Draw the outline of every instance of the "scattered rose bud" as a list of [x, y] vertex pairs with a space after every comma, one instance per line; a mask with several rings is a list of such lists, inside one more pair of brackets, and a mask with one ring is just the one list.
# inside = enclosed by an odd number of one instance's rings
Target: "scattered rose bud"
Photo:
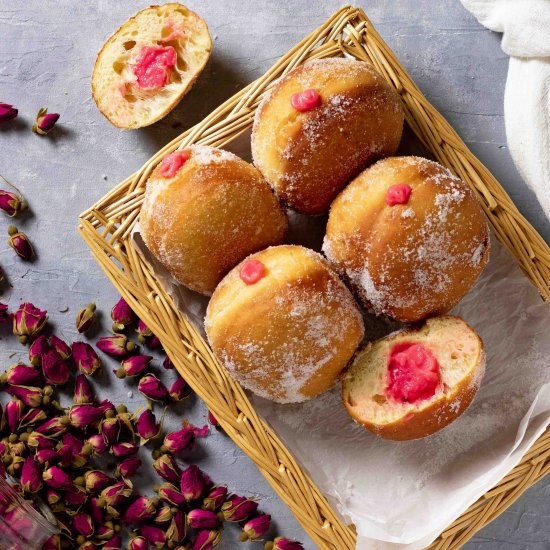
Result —
[[120, 299], [111, 310], [111, 317], [113, 321], [113, 332], [122, 332], [131, 324], [136, 320], [136, 316], [130, 307], [127, 303], [124, 298], [121, 297]]
[[39, 407], [42, 403], [44, 395], [42, 389], [35, 387], [20, 385], [13, 385], [6, 387], [5, 391], [11, 395], [18, 398], [28, 407]]
[[94, 532], [94, 523], [90, 515], [83, 512], [79, 512], [73, 516], [73, 526], [77, 533], [81, 534], [86, 537], [91, 537]]
[[174, 370], [175, 368], [175, 366], [171, 360], [167, 355], [164, 360], [162, 365], [164, 369], [169, 370]]
[[107, 507], [108, 506], [114, 507], [127, 501], [131, 497], [133, 490], [131, 483], [127, 481], [120, 481], [102, 490], [100, 495]]
[[136, 536], [138, 537], [131, 538], [128, 543], [128, 550], [149, 550], [149, 545], [147, 541], [144, 537], [140, 536]]
[[142, 374], [148, 367], [150, 363], [153, 358], [152, 356], [138, 355], [134, 355], [125, 359], [121, 361], [121, 366], [118, 370], [114, 371], [118, 378], [122, 378], [126, 376], [133, 377]]
[[273, 542], [273, 545], [271, 546], [272, 550], [303, 550], [303, 545], [296, 541], [281, 537], [276, 537]]
[[7, 243], [13, 248], [17, 255], [24, 260], [29, 261], [33, 258], [34, 254], [33, 248], [26, 234], [19, 231], [14, 225], [8, 227], [8, 233], [9, 237]]
[[16, 118], [18, 114], [18, 110], [13, 105], [5, 103], [0, 103], [0, 123], [6, 122], [12, 120]]
[[95, 523], [102, 524], [104, 521], [104, 513], [103, 506], [104, 502], [98, 497], [91, 497], [88, 502], [89, 511], [92, 518]]
[[267, 514], [261, 514], [249, 520], [243, 525], [243, 531], [240, 537], [240, 541], [244, 542], [248, 540], [253, 541], [260, 539], [263, 536], [269, 531], [271, 524], [271, 516]]
[[[106, 524], [98, 526], [96, 530], [96, 538], [100, 540], [104, 540], [106, 541], [111, 539], [115, 534], [113, 527], [107, 523]], [[95, 549], [95, 544], [93, 548]]]
[[119, 412], [118, 417], [121, 423], [124, 432], [125, 432], [132, 437], [134, 436], [134, 432], [133, 417], [130, 413], [126, 412]]
[[140, 436], [142, 445], [153, 439], [159, 437], [161, 433], [161, 426], [157, 423], [155, 415], [151, 409], [145, 409], [138, 418], [135, 424], [136, 432]]
[[48, 384], [57, 385], [64, 385], [69, 381], [70, 375], [69, 367], [60, 354], [55, 349], [51, 349], [45, 353], [42, 358], [42, 372]]
[[111, 401], [110, 401], [106, 399], [103, 400], [97, 404], [97, 408], [101, 410], [103, 414], [107, 417], [116, 415], [117, 410]]
[[178, 465], [175, 460], [171, 455], [167, 454], [163, 454], [157, 459], [153, 463], [153, 467], [155, 470], [162, 478], [171, 483], [179, 483], [181, 478], [181, 471]]
[[29, 360], [32, 365], [36, 367], [42, 367], [42, 358], [45, 353], [50, 350], [48, 339], [45, 335], [39, 335], [31, 344], [29, 348]]
[[[8, 216], [12, 217], [16, 216], [20, 212], [26, 210], [28, 207], [27, 203], [23, 199], [20, 193], [11, 191], [4, 190], [0, 190], [0, 209], [4, 211]], [[0, 176], [8, 183], [2, 176]]]
[[124, 479], [130, 478], [136, 474], [142, 463], [141, 459], [137, 457], [130, 457], [125, 459], [118, 463], [114, 475], [118, 478], [122, 477]]
[[248, 498], [236, 495], [232, 495], [221, 507], [221, 512], [225, 520], [231, 522], [240, 522], [245, 520], [255, 513], [258, 507], [258, 503]]
[[199, 498], [200, 498], [204, 490], [204, 477], [202, 471], [195, 465], [191, 463], [183, 472], [180, 479], [180, 486], [181, 492], [188, 503]]
[[60, 536], [59, 534], [55, 534], [51, 536], [50, 536], [42, 546], [42, 550], [61, 550], [61, 541]]
[[35, 432], [51, 437], [56, 438], [60, 436], [65, 433], [69, 424], [69, 419], [65, 416], [60, 416], [58, 417], [53, 417], [47, 420], [39, 426], [35, 428]]
[[[10, 316], [8, 310], [8, 305], [3, 303], [0, 303], [0, 323], [2, 323], [7, 322], [10, 318]], [[3, 273], [3, 269], [0, 274], [1, 278], [0, 283], [4, 278]]]
[[56, 504], [62, 500], [62, 494], [59, 492], [50, 488], [46, 488], [46, 500], [49, 505], [53, 505]]
[[152, 337], [153, 333], [152, 332], [142, 320], [138, 320], [137, 332], [138, 334], [138, 340], [141, 344], [145, 343], [147, 339]]
[[45, 411], [39, 408], [28, 409], [28, 411], [22, 415], [19, 424], [19, 430], [29, 427], [37, 423], [42, 422], [47, 419], [47, 415]]
[[84, 488], [79, 486], [73, 485], [69, 490], [65, 490], [64, 497], [64, 501], [69, 507], [76, 508], [80, 508], [87, 500], [88, 496]]
[[198, 532], [193, 542], [192, 550], [210, 550], [219, 544], [221, 537], [221, 530], [203, 530]]
[[138, 390], [147, 398], [153, 401], [157, 401], [161, 402], [165, 400], [168, 396], [168, 391], [166, 387], [156, 376], [152, 374], [148, 374], [141, 378], [138, 385]]
[[75, 380], [75, 387], [73, 401], [74, 404], [93, 404], [95, 400], [95, 397], [93, 389], [87, 377], [83, 374], [78, 374]]
[[100, 338], [96, 345], [102, 351], [112, 356], [119, 357], [123, 357], [128, 355], [136, 350], [136, 345], [123, 334], [109, 336]]
[[14, 455], [11, 462], [7, 468], [7, 472], [12, 476], [16, 477], [20, 477], [22, 469], [25, 459], [21, 456]]
[[196, 438], [204, 438], [208, 435], [210, 430], [208, 425], [204, 425], [200, 428], [189, 423], [184, 423], [184, 427], [189, 427], [193, 432]]
[[98, 493], [113, 483], [113, 479], [101, 470], [90, 470], [84, 473], [85, 485], [86, 490], [90, 493], [94, 494]]
[[171, 398], [174, 402], [178, 402], [184, 399], [189, 396], [189, 388], [187, 384], [183, 378], [179, 377], [171, 386], [169, 390], [169, 394]]
[[149, 544], [156, 548], [164, 548], [166, 544], [166, 539], [164, 531], [158, 527], [151, 525], [142, 525], [139, 531], [141, 536], [146, 539]]
[[44, 449], [53, 449], [54, 445], [54, 440], [51, 438], [38, 433], [34, 431], [29, 434], [27, 442], [28, 447], [37, 451]]
[[90, 405], [75, 405], [70, 409], [69, 416], [70, 423], [73, 427], [82, 429], [98, 421], [103, 416], [103, 412], [100, 408]]
[[163, 445], [161, 449], [162, 451], [176, 454], [184, 450], [192, 449], [195, 439], [195, 435], [193, 429], [189, 426], [187, 426], [178, 431], [167, 434], [164, 439]]
[[138, 496], [128, 507], [125, 512], [122, 519], [127, 524], [134, 525], [139, 524], [150, 519], [152, 519], [155, 514], [158, 501], [157, 499], [153, 499], [143, 496]]
[[185, 514], [182, 510], [178, 510], [174, 514], [166, 531], [166, 537], [169, 543], [176, 544], [181, 542], [185, 539], [186, 533], [186, 519]]
[[112, 445], [118, 442], [120, 438], [121, 430], [121, 422], [119, 418], [115, 416], [116, 417], [106, 418], [100, 423], [99, 427], [99, 431], [103, 436], [108, 444]]
[[13, 331], [14, 335], [18, 336], [21, 343], [25, 344], [28, 340], [32, 340], [37, 337], [44, 327], [48, 319], [46, 311], [42, 311], [37, 308], [31, 303], [24, 303], [19, 306], [18, 310], [13, 316]]
[[27, 456], [22, 468], [20, 482], [25, 492], [30, 493], [37, 493], [42, 487], [43, 483], [41, 470], [38, 463], [33, 456]]
[[73, 359], [80, 372], [87, 375], [93, 375], [101, 366], [101, 361], [92, 346], [84, 342], [74, 342], [72, 345], [72, 351]]
[[158, 487], [157, 492], [160, 498], [176, 506], [180, 506], [184, 504], [186, 500], [182, 493], [177, 489], [175, 485], [166, 482], [162, 484]]
[[55, 464], [58, 460], [59, 456], [57, 451], [53, 449], [43, 449], [36, 451], [35, 455], [34, 455], [38, 463], [44, 465], [44, 464], [51, 465]]
[[219, 525], [219, 520], [218, 516], [215, 512], [207, 510], [197, 508], [189, 511], [187, 515], [187, 522], [190, 527], [196, 529], [216, 529]]
[[103, 550], [121, 550], [122, 544], [122, 537], [119, 535], [115, 535], [115, 536], [108, 540], [103, 546]]
[[76, 327], [79, 333], [85, 333], [95, 321], [95, 313], [96, 307], [95, 303], [89, 303], [86, 307], [82, 309], [77, 313], [76, 320]]
[[56, 466], [51, 466], [43, 471], [43, 479], [47, 485], [53, 489], [57, 489], [64, 490], [70, 489], [73, 485], [71, 478], [67, 473], [60, 468]]
[[52, 335], [49, 340], [50, 346], [57, 351], [64, 361], [65, 360], [69, 359], [72, 354], [71, 348], [68, 344], [58, 337], [54, 335]]
[[54, 127], [58, 120], [60, 115], [56, 113], [48, 113], [46, 108], [41, 108], [38, 112], [36, 119], [36, 123], [32, 127], [33, 132], [39, 135], [45, 135], [49, 133]]
[[152, 350], [162, 348], [162, 344], [157, 336], [153, 335], [146, 343], [147, 347]]
[[172, 519], [174, 511], [173, 507], [167, 504], [166, 505], [162, 505], [157, 509], [157, 513], [154, 519], [154, 523], [160, 525], [164, 525]]
[[18, 425], [22, 417], [23, 412], [25, 407], [22, 401], [18, 399], [12, 399], [6, 404], [5, 411], [6, 416], [8, 425], [11, 433], [16, 433]]
[[123, 458], [131, 456], [136, 454], [139, 450], [139, 446], [132, 442], [123, 442], [115, 444], [111, 448], [111, 453], [118, 458]]
[[203, 500], [203, 509], [213, 511], [217, 511], [221, 507], [225, 500], [228, 494], [228, 490], [226, 486], [217, 486], [213, 488]]
[[37, 382], [40, 378], [40, 372], [32, 366], [28, 366], [19, 363], [10, 367], [2, 377], [3, 382], [13, 385], [28, 385]]

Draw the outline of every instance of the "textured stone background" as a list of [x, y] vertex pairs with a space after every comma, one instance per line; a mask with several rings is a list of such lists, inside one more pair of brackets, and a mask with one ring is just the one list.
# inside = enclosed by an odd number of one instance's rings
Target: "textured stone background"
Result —
[[[275, 60], [343, 4], [334, 0], [321, 2], [252, 0], [237, 2], [214, 0], [186, 2], [207, 20], [215, 41], [212, 58], [197, 84], [171, 116], [152, 127], [128, 133], [114, 128], [98, 112], [90, 94], [90, 77], [96, 53], [108, 36], [128, 17], [148, 4], [144, 1], [111, 2], [104, 0], [85, 2], [29, 0], [0, 0], [0, 101], [13, 103], [21, 110], [17, 123], [0, 128], [0, 173], [20, 186], [29, 200], [32, 212], [16, 222], [31, 238], [39, 255], [34, 263], [22, 263], [5, 244], [0, 247], [0, 261], [12, 285], [1, 298], [14, 307], [24, 299], [48, 309], [54, 328], [69, 340], [75, 338], [74, 315], [81, 306], [94, 300], [103, 311], [105, 331], [110, 308], [118, 296], [75, 231], [78, 214], [143, 164], [150, 155], [184, 129], [198, 121], [245, 84], [262, 74]], [[524, 214], [549, 241], [550, 226], [531, 193], [519, 179], [506, 147], [502, 109], [503, 93], [508, 61], [499, 46], [500, 37], [481, 27], [456, 0], [375, 0], [359, 2], [430, 100], [449, 119], [476, 155], [492, 170]], [[217, 481], [227, 481], [234, 490], [259, 496], [263, 509], [273, 514], [282, 533], [304, 541], [308, 550], [315, 548], [251, 463], [228, 438], [216, 432], [203, 441], [193, 456]], [[550, 482], [540, 482], [511, 508], [474, 538], [466, 548], [489, 550], [550, 548]], [[42, 105], [62, 114], [59, 127], [47, 139], [30, 134], [35, 113]], [[129, 403], [133, 409], [141, 402], [136, 391], [130, 399], [127, 384], [101, 384], [102, 393], [115, 401]], [[18, 343], [4, 332], [0, 352], [4, 366], [24, 355]], [[203, 423], [206, 411], [196, 399], [178, 408], [178, 413]], [[233, 531], [222, 546], [226, 549], [237, 547]], [[0, 215], [0, 233], [5, 235], [9, 220]]]

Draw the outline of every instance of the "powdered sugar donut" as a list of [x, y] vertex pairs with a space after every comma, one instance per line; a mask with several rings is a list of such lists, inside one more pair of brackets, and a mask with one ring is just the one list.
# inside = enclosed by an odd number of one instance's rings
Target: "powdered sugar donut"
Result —
[[291, 208], [304, 214], [319, 214], [327, 211], [336, 194], [361, 170], [376, 159], [395, 154], [401, 138], [403, 122], [403, 111], [399, 98], [379, 73], [368, 63], [355, 60], [333, 58], [309, 62], [296, 68], [279, 81], [257, 109], [252, 136], [252, 151], [255, 164], [273, 187], [279, 198]]
[[210, 294], [226, 273], [249, 254], [284, 241], [288, 224], [286, 216], [270, 187], [257, 169], [232, 153], [211, 147], [192, 146], [166, 156], [155, 169], [148, 180], [140, 217], [141, 234], [149, 249], [180, 283], [201, 293]]
[[327, 257], [351, 285], [361, 302], [372, 312], [404, 322], [415, 322], [427, 317], [447, 312], [461, 300], [475, 282], [487, 263], [489, 255], [489, 230], [482, 209], [470, 188], [438, 163], [417, 157], [395, 157], [382, 160], [363, 172], [337, 197], [331, 208], [323, 248]]
[[364, 331], [362, 317], [355, 301], [349, 291], [318, 253], [300, 246], [284, 245], [270, 248], [251, 256], [231, 271], [222, 281], [214, 293], [208, 307], [205, 323], [206, 331], [213, 351], [220, 362], [245, 387], [257, 394], [280, 403], [301, 402], [322, 393], [332, 386], [362, 340]]

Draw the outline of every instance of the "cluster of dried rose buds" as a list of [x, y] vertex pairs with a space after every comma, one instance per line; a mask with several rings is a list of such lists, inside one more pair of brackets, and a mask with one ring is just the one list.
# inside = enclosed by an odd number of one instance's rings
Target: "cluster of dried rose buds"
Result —
[[[52, 130], [60, 117], [60, 115], [56, 113], [48, 113], [46, 108], [42, 108], [37, 112], [35, 123], [32, 128], [32, 131], [40, 135], [46, 135]], [[8, 122], [17, 118], [19, 111], [13, 105], [5, 103], [0, 103], [0, 124]]]

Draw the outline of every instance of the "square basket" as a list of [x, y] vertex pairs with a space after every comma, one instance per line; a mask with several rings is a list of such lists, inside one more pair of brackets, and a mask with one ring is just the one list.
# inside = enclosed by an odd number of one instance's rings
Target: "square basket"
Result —
[[[469, 150], [447, 121], [425, 98], [360, 8], [344, 7], [282, 57], [269, 71], [236, 94], [198, 124], [185, 132], [162, 149], [141, 168], [81, 215], [79, 230], [99, 264], [128, 303], [160, 339], [168, 355], [189, 384], [213, 412], [225, 431], [255, 463], [277, 493], [291, 509], [310, 536], [321, 549], [342, 550], [355, 548], [355, 532], [353, 526], [344, 523], [273, 431], [256, 412], [244, 391], [215, 360], [207, 344], [176, 307], [132, 245], [131, 232], [138, 220], [147, 177], [165, 154], [194, 143], [222, 147], [250, 129], [257, 106], [279, 77], [305, 61], [346, 55], [372, 63], [401, 97], [409, 126], [433, 157], [470, 185], [475, 192], [497, 237], [516, 258], [523, 270], [546, 301], [550, 301], [550, 248], [519, 212], [510, 198], [491, 174]], [[456, 549], [462, 546], [471, 536], [510, 506], [521, 494], [550, 471], [550, 431], [546, 430], [513, 470], [474, 504], [430, 545], [429, 549]]]

